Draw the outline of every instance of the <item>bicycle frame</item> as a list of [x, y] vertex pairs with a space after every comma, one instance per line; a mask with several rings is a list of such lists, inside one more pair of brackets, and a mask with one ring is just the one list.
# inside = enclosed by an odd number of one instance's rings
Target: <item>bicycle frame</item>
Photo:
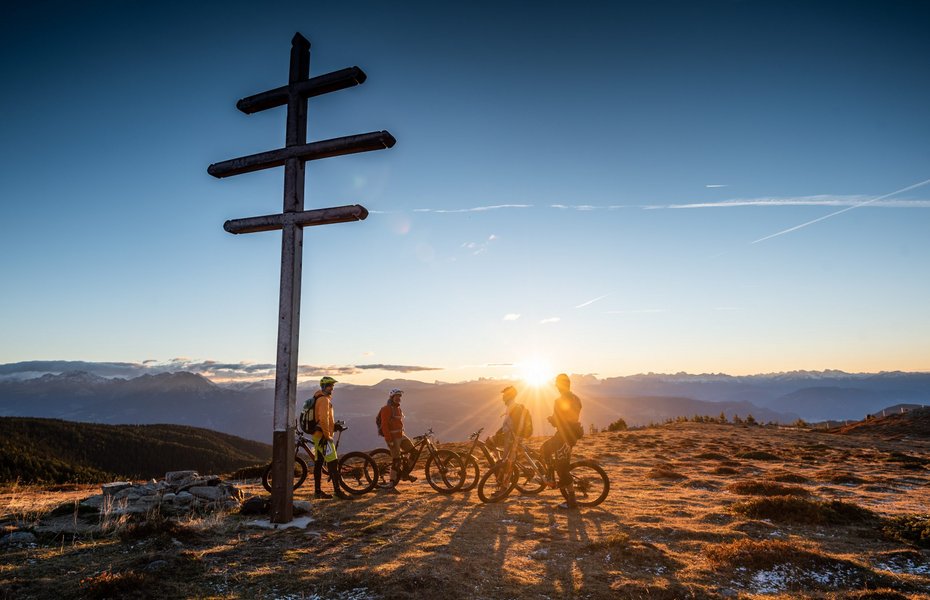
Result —
[[464, 455], [466, 457], [470, 455], [474, 457], [474, 452], [475, 448], [480, 449], [488, 463], [492, 466], [500, 459], [495, 453], [491, 452], [487, 443], [480, 441], [480, 436], [484, 428], [482, 428], [471, 434], [470, 439], [472, 440], [472, 444]]

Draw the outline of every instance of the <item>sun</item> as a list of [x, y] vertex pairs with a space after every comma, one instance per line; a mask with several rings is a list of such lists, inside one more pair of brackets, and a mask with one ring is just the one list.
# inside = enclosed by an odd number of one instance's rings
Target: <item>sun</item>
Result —
[[535, 358], [528, 359], [515, 363], [516, 373], [517, 377], [523, 381], [530, 387], [540, 387], [551, 382], [554, 375], [551, 367], [545, 360]]

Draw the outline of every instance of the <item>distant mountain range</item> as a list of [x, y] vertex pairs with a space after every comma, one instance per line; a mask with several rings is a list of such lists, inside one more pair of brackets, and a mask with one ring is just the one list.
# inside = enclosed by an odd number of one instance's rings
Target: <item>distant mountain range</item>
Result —
[[[858, 420], [894, 404], [930, 405], [930, 374], [898, 372], [873, 374], [850, 374], [838, 371], [799, 372], [745, 376], [672, 374], [649, 374], [601, 379], [591, 376], [573, 376], [573, 390], [583, 399], [583, 423], [603, 428], [621, 416], [630, 425], [642, 425], [680, 416], [752, 414], [757, 421], [790, 423], [801, 417], [807, 421]], [[202, 427], [264, 442], [271, 441], [273, 390], [270, 383], [228, 386], [215, 384], [201, 375], [184, 372], [147, 375], [131, 378], [109, 378], [83, 371], [70, 371], [25, 379], [0, 380], [0, 416], [43, 417], [108, 424], [138, 424], [171, 423]], [[428, 383], [397, 379], [370, 386], [339, 384], [335, 396], [336, 417], [347, 421], [350, 427], [343, 440], [343, 449], [370, 449], [384, 444], [376, 434], [373, 418], [391, 388], [405, 389], [403, 406], [409, 435], [417, 435], [431, 426], [443, 441], [461, 441], [480, 426], [492, 433], [501, 423], [500, 389], [509, 382], [485, 379], [461, 383]], [[552, 431], [544, 419], [550, 412], [555, 389], [522, 389], [520, 397], [532, 411], [537, 435]], [[300, 387], [298, 405], [317, 388], [312, 384]]]

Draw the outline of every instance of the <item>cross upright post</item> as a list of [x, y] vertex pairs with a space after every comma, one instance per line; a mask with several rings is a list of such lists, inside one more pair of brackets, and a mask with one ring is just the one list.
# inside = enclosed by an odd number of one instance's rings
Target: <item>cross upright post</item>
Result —
[[308, 98], [363, 83], [367, 77], [357, 66], [310, 79], [310, 42], [298, 32], [292, 39], [288, 85], [238, 100], [237, 108], [247, 114], [287, 104], [285, 148], [211, 164], [207, 171], [218, 178], [284, 165], [284, 197], [282, 213], [227, 221], [223, 228], [230, 233], [245, 233], [282, 229], [281, 270], [273, 426], [272, 490], [271, 521], [285, 524], [293, 519], [293, 471], [295, 448], [296, 399], [300, 316], [303, 228], [307, 226], [364, 220], [369, 212], [359, 204], [304, 211], [305, 161], [392, 147], [396, 141], [390, 133], [383, 131], [307, 143]]

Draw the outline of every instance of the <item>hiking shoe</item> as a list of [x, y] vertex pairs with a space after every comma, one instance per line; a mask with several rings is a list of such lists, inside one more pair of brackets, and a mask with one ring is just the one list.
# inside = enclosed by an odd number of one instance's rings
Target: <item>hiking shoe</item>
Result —
[[403, 479], [409, 482], [413, 482], [417, 480], [417, 477], [412, 475], [407, 475], [403, 477]]
[[545, 486], [549, 489], [555, 489], [558, 487], [558, 483], [553, 479], [546, 479], [545, 482]]
[[313, 496], [317, 499], [330, 499], [333, 497], [332, 495], [322, 491], [316, 491]]
[[386, 493], [388, 493], [396, 495], [400, 494], [399, 490], [396, 489], [396, 487], [390, 487], [385, 489]]
[[578, 507], [576, 503], [574, 502], [564, 502], [560, 504], [559, 504], [557, 508], [564, 510], [576, 510]]

